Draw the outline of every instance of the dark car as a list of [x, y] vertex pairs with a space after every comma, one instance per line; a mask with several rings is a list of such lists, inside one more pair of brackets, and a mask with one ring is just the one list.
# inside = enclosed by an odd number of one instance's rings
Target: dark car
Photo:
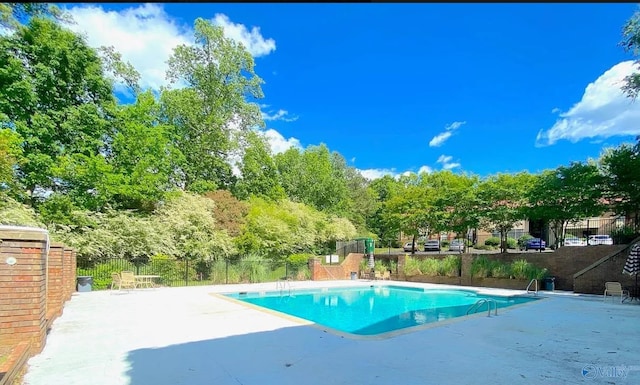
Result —
[[539, 238], [534, 238], [527, 240], [525, 244], [525, 251], [530, 250], [528, 249], [537, 250], [545, 250], [546, 248], [546, 242], [543, 240]]

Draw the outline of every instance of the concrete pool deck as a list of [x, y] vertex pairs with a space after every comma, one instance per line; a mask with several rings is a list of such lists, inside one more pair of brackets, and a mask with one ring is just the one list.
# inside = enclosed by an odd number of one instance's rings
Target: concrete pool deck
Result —
[[[361, 339], [342, 336], [283, 317], [211, 295], [224, 292], [276, 290], [276, 283], [149, 289], [121, 293], [108, 291], [76, 293], [66, 305], [62, 316], [54, 321], [43, 352], [29, 360], [23, 385], [147, 385], [378, 384], [535, 384], [543, 382], [569, 384], [640, 384], [640, 304], [615, 301], [597, 296], [580, 296], [565, 292], [539, 292], [545, 299], [528, 304], [499, 310], [498, 316], [486, 317], [487, 312], [431, 325], [412, 332], [382, 339]], [[292, 288], [383, 285], [387, 284], [443, 288], [447, 285], [413, 284], [401, 282], [333, 281], [329, 282], [292, 282]], [[518, 294], [524, 291], [470, 288], [493, 294]]]

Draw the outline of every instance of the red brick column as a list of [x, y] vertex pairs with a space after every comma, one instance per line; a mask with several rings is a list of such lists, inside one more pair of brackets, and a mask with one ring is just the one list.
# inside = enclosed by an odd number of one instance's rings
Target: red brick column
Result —
[[65, 301], [70, 299], [72, 295], [76, 290], [76, 262], [75, 253], [72, 248], [67, 247], [63, 247], [63, 263], [64, 283], [64, 287]]
[[52, 243], [50, 246], [47, 267], [47, 320], [50, 322], [62, 313], [62, 308], [64, 303], [65, 289], [63, 285], [63, 245], [59, 243]]
[[319, 258], [311, 258], [308, 260], [308, 264], [310, 272], [310, 279], [313, 280], [320, 280], [324, 278], [325, 277], [321, 277], [321, 263]]
[[45, 340], [46, 305], [47, 293], [46, 277], [47, 269], [46, 264], [47, 260], [46, 249], [48, 234], [45, 230], [34, 228], [12, 228], [8, 226], [0, 226], [0, 238], [3, 242], [0, 246], [0, 346], [14, 346], [23, 341], [31, 342], [34, 354], [42, 350]]

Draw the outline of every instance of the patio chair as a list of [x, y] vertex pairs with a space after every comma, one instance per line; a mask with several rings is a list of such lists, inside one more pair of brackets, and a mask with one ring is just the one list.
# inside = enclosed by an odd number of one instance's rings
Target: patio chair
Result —
[[369, 275], [370, 273], [365, 270], [362, 270], [360, 273], [360, 278], [363, 279], [369, 279]]
[[121, 286], [121, 278], [119, 273], [113, 273], [111, 274], [112, 280], [110, 288], [112, 291], [117, 285], [118, 290], [120, 290]]
[[133, 289], [137, 288], [137, 285], [134, 273], [131, 271], [122, 271], [120, 274], [120, 288], [123, 289]]
[[603, 301], [606, 300], [607, 295], [611, 296], [612, 298], [619, 295], [621, 303], [629, 297], [629, 291], [622, 288], [620, 282], [605, 282], [605, 289], [603, 297]]

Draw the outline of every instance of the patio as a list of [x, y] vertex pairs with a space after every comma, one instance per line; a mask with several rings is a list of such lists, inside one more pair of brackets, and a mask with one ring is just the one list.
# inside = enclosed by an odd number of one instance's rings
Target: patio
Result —
[[[621, 304], [610, 299], [604, 304], [601, 296], [577, 295], [567, 292], [539, 293], [547, 299], [527, 305], [501, 310], [498, 316], [489, 318], [483, 313], [441, 322], [410, 333], [384, 339], [355, 339], [332, 334], [321, 329], [215, 297], [210, 293], [236, 291], [275, 290], [276, 283], [263, 284], [147, 289], [123, 293], [97, 292], [77, 293], [65, 307], [63, 315], [54, 322], [43, 352], [30, 359], [24, 385], [106, 385], [335, 384], [502, 384], [552, 382], [570, 384], [585, 383], [585, 378], [597, 375], [590, 383], [640, 383], [638, 355], [640, 305], [636, 302]], [[292, 288], [358, 285], [371, 285], [364, 281], [335, 281], [331, 282], [295, 282]], [[496, 294], [515, 291], [482, 289]], [[425, 287], [442, 285], [410, 284]], [[607, 373], [619, 376], [615, 378], [605, 377]], [[609, 369], [618, 366], [618, 373]]]

